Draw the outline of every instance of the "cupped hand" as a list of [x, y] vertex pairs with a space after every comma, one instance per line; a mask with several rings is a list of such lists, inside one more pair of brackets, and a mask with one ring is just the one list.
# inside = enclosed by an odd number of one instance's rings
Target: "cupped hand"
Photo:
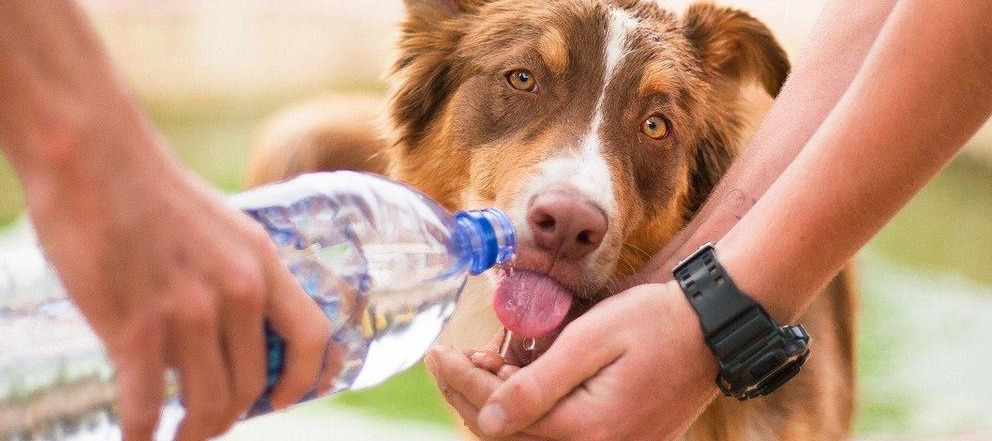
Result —
[[28, 184], [29, 207], [44, 248], [68, 291], [104, 343], [117, 370], [124, 437], [128, 440], [151, 440], [162, 404], [164, 370], [173, 367], [179, 375], [181, 397], [187, 412], [177, 434], [179, 440], [202, 440], [222, 433], [257, 400], [265, 387], [266, 357], [262, 323], [265, 319], [286, 342], [286, 366], [270, 400], [276, 409], [290, 405], [315, 386], [321, 368], [338, 369], [337, 360], [324, 360], [330, 332], [329, 323], [282, 263], [275, 248], [260, 225], [230, 207], [218, 193], [170, 161], [159, 162], [159, 169], [142, 168], [147, 159], [134, 161], [112, 173], [91, 173], [81, 170], [78, 176], [103, 176], [97, 180], [85, 179], [69, 189], [56, 179], [42, 192], [37, 181]]
[[638, 285], [603, 301], [567, 325], [545, 353], [528, 365], [520, 368], [502, 362], [492, 351], [463, 352], [447, 348], [435, 348], [428, 356], [427, 363], [446, 399], [459, 413], [471, 430], [483, 439], [530, 440], [615, 440], [636, 439], [669, 440], [679, 436], [715, 395], [716, 362], [704, 344], [698, 320], [676, 283]]

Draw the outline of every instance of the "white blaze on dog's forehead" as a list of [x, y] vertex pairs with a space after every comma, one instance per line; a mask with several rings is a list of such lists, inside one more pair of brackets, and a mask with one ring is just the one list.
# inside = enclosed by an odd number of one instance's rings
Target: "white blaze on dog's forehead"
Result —
[[608, 86], [617, 72], [619, 64], [629, 52], [628, 47], [629, 36], [634, 33], [638, 25], [638, 21], [626, 11], [621, 9], [609, 8], [608, 24], [604, 42], [604, 61], [603, 68], [604, 76], [589, 131], [582, 145], [583, 151], [594, 150], [587, 154], [599, 154], [598, 134], [602, 124], [603, 116], [603, 104]]
[[590, 128], [582, 147], [584, 151], [594, 149], [598, 155], [599, 148], [598, 135], [603, 119], [603, 104], [608, 86], [611, 82], [621, 62], [629, 52], [628, 47], [629, 36], [634, 33], [638, 25], [638, 21], [623, 9], [609, 8], [609, 19], [604, 42], [604, 61], [603, 68], [604, 76], [591, 123]]
[[[610, 8], [608, 18], [608, 25], [604, 36], [603, 65], [604, 76], [589, 130], [583, 137], [577, 150], [567, 150], [564, 154], [547, 159], [539, 165], [538, 172], [528, 184], [523, 197], [519, 198], [516, 206], [511, 209], [511, 217], [518, 221], [525, 220], [527, 215], [527, 203], [531, 197], [548, 188], [560, 185], [568, 185], [578, 190], [582, 195], [598, 205], [610, 218], [615, 216], [618, 208], [613, 189], [613, 180], [609, 165], [603, 155], [599, 133], [603, 120], [602, 111], [605, 92], [619, 65], [629, 52], [628, 47], [629, 38], [638, 26], [637, 20], [623, 9]], [[527, 229], [521, 229], [521, 236], [529, 236]]]
[[620, 62], [624, 58], [628, 52], [628, 40], [630, 35], [634, 33], [638, 25], [638, 20], [632, 16], [625, 10], [614, 8], [610, 8], [609, 13], [609, 23], [606, 36], [605, 45], [605, 76], [604, 87], [608, 84]]
[[607, 88], [616, 72], [619, 65], [628, 52], [628, 40], [638, 26], [638, 21], [623, 9], [610, 8], [608, 25], [604, 43], [604, 76], [595, 111], [588, 133], [584, 136], [579, 153], [576, 157], [570, 158], [573, 164], [546, 164], [544, 169], [567, 169], [571, 166], [574, 173], [572, 183], [598, 204], [611, 216], [616, 212], [616, 202], [613, 192], [613, 182], [609, 166], [603, 156], [599, 134], [603, 119], [603, 103]]

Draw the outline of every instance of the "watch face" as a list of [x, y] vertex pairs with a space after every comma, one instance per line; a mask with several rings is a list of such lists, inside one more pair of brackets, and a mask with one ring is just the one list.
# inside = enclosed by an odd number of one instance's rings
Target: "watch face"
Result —
[[808, 344], [809, 336], [801, 326], [777, 328], [775, 333], [763, 339], [762, 351], [733, 366], [722, 366], [721, 374], [718, 378], [718, 385], [725, 395], [736, 398], [742, 401], [770, 394], [797, 375], [808, 358], [810, 353]]

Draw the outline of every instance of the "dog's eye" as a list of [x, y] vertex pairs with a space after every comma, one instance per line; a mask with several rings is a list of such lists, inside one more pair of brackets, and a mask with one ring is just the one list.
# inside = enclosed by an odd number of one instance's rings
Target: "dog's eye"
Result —
[[532, 73], [528, 70], [524, 69], [518, 69], [510, 72], [507, 76], [509, 82], [511, 86], [518, 90], [529, 92], [536, 92], [537, 88], [537, 84]]
[[654, 139], [658, 139], [659, 140], [665, 138], [669, 133], [670, 129], [668, 120], [659, 115], [653, 115], [645, 120], [642, 125], [641, 129], [644, 134]]

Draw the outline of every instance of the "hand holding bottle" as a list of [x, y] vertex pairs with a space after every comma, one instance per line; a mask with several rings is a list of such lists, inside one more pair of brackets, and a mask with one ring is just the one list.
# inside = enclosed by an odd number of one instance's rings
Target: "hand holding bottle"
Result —
[[116, 77], [103, 50], [71, 2], [61, 0], [48, 2], [3, 2], [0, 6], [0, 147], [14, 165], [24, 187], [30, 214], [49, 258], [69, 292], [106, 345], [117, 369], [124, 435], [127, 440], [151, 440], [162, 402], [165, 368], [177, 369], [187, 410], [179, 440], [203, 439], [221, 433], [256, 399], [264, 385], [266, 367], [262, 332], [263, 315], [287, 342], [287, 366], [271, 400], [280, 407], [294, 402], [314, 385], [327, 342], [330, 325], [282, 264], [272, 244], [256, 222], [228, 207], [221, 197], [185, 170], [172, 157]]

